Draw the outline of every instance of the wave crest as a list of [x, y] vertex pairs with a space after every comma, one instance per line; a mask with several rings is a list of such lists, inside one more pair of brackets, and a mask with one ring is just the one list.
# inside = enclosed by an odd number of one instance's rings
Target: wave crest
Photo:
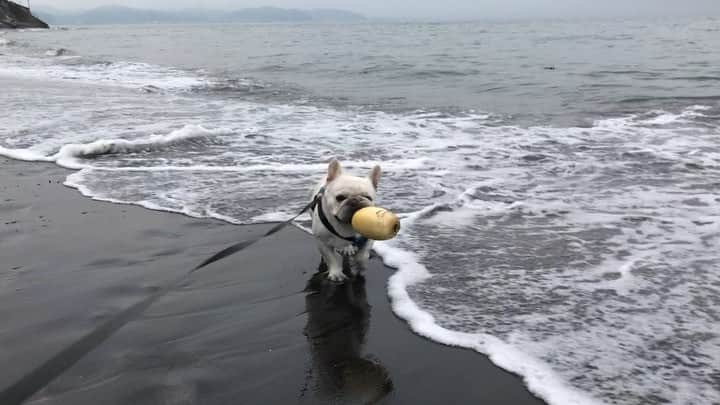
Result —
[[190, 141], [219, 135], [233, 133], [226, 129], [207, 129], [198, 125], [185, 125], [184, 127], [173, 131], [165, 135], [151, 135], [147, 137], [130, 140], [124, 139], [101, 139], [89, 143], [64, 145], [53, 155], [45, 155], [29, 149], [13, 149], [0, 146], [0, 155], [19, 160], [54, 162], [61, 166], [72, 169], [82, 169], [89, 166], [85, 163], [80, 162], [79, 158], [85, 158], [111, 154], [121, 154], [159, 150]]

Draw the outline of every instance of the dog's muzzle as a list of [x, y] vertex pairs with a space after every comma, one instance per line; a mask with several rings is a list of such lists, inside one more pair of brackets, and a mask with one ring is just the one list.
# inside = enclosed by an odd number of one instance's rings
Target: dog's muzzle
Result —
[[352, 220], [353, 215], [359, 210], [363, 208], [369, 207], [373, 205], [371, 201], [367, 198], [362, 196], [352, 196], [343, 202], [339, 208], [335, 216], [338, 221], [342, 223], [350, 224]]

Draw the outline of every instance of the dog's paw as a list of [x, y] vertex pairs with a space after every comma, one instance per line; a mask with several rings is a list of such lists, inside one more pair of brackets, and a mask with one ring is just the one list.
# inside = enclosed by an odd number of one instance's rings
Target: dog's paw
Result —
[[337, 252], [344, 256], [352, 256], [356, 254], [358, 250], [359, 249], [355, 246], [353, 245], [349, 245], [341, 249], [338, 249]]
[[333, 282], [340, 283], [344, 282], [347, 278], [347, 276], [340, 271], [341, 272], [329, 272], [327, 276], [329, 280]]

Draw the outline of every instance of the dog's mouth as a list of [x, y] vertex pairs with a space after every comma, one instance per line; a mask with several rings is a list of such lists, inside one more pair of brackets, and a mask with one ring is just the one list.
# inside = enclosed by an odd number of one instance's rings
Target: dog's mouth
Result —
[[350, 224], [355, 213], [359, 210], [373, 205], [371, 201], [367, 198], [363, 196], [354, 196], [349, 198], [341, 204], [337, 211], [335, 215], [336, 220], [342, 223], [346, 224]]

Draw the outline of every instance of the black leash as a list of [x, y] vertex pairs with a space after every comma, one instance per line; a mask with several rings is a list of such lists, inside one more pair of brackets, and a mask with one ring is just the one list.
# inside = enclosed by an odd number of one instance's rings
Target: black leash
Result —
[[0, 405], [20, 405], [51, 382], [56, 378], [105, 341], [119, 329], [144, 312], [150, 305], [173, 289], [191, 274], [212, 263], [244, 249], [264, 238], [276, 233], [290, 224], [302, 214], [314, 208], [320, 200], [324, 189], [321, 189], [311, 202], [307, 205], [294, 217], [273, 227], [261, 236], [232, 245], [215, 254], [188, 272], [164, 287], [159, 288], [146, 298], [119, 313], [64, 349], [5, 389], [0, 392]]

